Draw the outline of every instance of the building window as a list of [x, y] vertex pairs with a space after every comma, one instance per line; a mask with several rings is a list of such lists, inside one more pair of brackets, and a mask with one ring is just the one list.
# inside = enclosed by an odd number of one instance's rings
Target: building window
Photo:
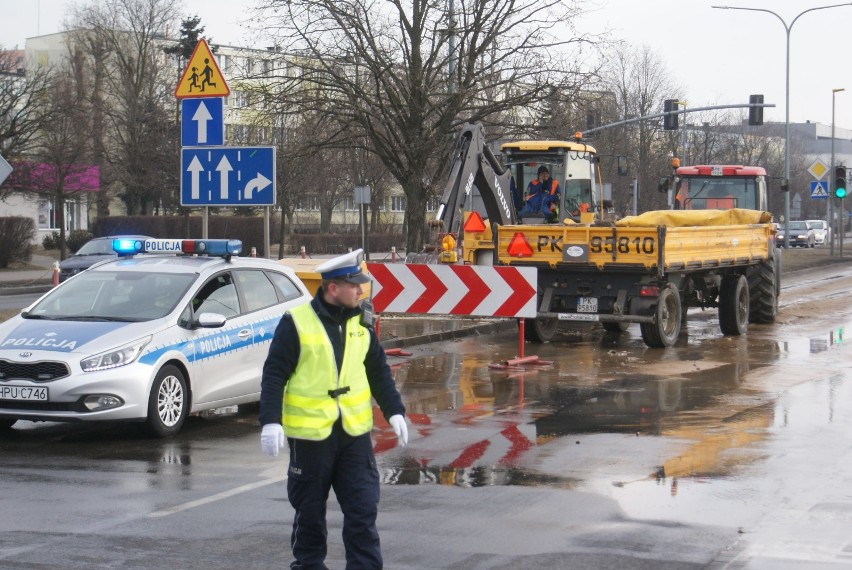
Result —
[[[39, 201], [37, 212], [37, 221], [39, 229], [45, 229], [58, 230], [59, 228], [54, 198]], [[64, 218], [66, 231], [81, 229], [80, 215], [81, 211], [80, 200], [79, 196], [74, 198], [66, 198], [64, 206]]]
[[300, 196], [297, 198], [296, 211], [319, 211], [319, 202], [317, 196]]
[[390, 196], [391, 204], [391, 211], [401, 212], [405, 211], [406, 207], [406, 196]]

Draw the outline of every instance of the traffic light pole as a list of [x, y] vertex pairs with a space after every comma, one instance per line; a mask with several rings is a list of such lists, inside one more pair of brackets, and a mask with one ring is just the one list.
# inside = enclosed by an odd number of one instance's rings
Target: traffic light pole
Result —
[[629, 124], [641, 121], [665, 117], [669, 115], [674, 115], [713, 110], [740, 108], [748, 108], [757, 107], [766, 108], [775, 107], [775, 104], [765, 103], [748, 103], [744, 104], [737, 104], [723, 105], [677, 109], [672, 111], [631, 118], [586, 130], [581, 132], [581, 136], [585, 137], [590, 134], [600, 131], [618, 126]]

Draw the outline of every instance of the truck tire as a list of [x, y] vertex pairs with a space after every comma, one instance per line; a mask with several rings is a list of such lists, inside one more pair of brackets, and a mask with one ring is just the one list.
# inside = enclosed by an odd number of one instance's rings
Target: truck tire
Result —
[[780, 252], [776, 252], [776, 257], [762, 261], [759, 265], [750, 269], [747, 273], [750, 302], [749, 317], [749, 322], [757, 324], [769, 324], [774, 322], [777, 316], [779, 283]]
[[669, 284], [660, 290], [658, 299], [654, 323], [640, 323], [642, 337], [647, 346], [654, 348], [666, 348], [674, 345], [680, 333], [682, 324], [682, 309], [679, 291], [673, 285]]
[[558, 326], [558, 319], [554, 318], [547, 318], [537, 317], [533, 319], [525, 319], [524, 337], [526, 341], [537, 343], [542, 343], [550, 341], [556, 333]]
[[744, 275], [730, 274], [722, 278], [719, 296], [719, 320], [722, 333], [727, 336], [739, 336], [745, 334], [747, 330], [750, 312], [749, 293], [749, 287], [748, 282]]

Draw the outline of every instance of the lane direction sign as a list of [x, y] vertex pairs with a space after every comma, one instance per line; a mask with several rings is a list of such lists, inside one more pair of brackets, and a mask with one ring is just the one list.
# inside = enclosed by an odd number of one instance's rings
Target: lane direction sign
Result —
[[276, 191], [275, 186], [275, 147], [191, 147], [182, 149], [181, 172], [181, 206], [266, 206], [275, 204]]
[[224, 129], [223, 98], [195, 98], [193, 99], [182, 99], [181, 104], [181, 145], [185, 147], [206, 145], [219, 146], [224, 143]]

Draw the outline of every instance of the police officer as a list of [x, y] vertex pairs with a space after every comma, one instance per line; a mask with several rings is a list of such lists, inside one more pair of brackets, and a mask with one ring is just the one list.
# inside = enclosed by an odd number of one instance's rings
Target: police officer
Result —
[[379, 481], [370, 435], [373, 424], [371, 397], [375, 399], [403, 446], [408, 438], [404, 407], [374, 330], [363, 322], [359, 299], [369, 278], [361, 269], [361, 249], [332, 259], [317, 267], [322, 279], [321, 286], [312, 302], [292, 308], [281, 320], [275, 332], [263, 370], [260, 407], [261, 447], [265, 454], [275, 457], [286, 442], [289, 448], [287, 488], [289, 500], [295, 511], [291, 542], [294, 569], [325, 569], [324, 560], [327, 553], [326, 505], [330, 488], [334, 490], [344, 516], [343, 537], [348, 569], [380, 569], [383, 565], [376, 523], [379, 494]]

